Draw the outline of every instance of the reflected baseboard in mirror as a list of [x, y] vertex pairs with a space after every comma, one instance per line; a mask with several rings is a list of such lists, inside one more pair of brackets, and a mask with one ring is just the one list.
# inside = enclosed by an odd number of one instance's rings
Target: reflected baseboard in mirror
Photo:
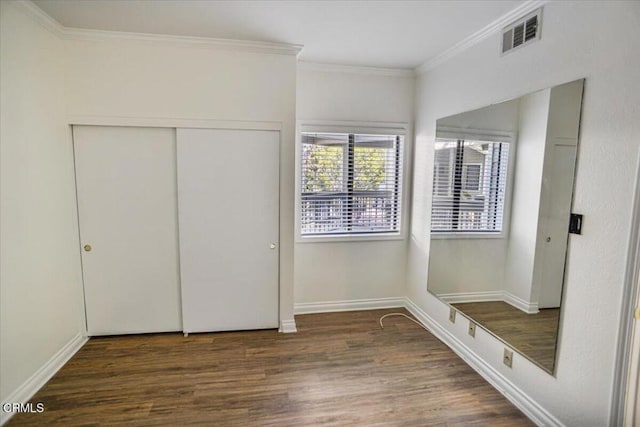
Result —
[[428, 276], [428, 290], [549, 373], [554, 374], [557, 351], [561, 349], [557, 344], [568, 240], [568, 230], [573, 192], [584, 79], [537, 91], [509, 101], [439, 119], [436, 124], [431, 221], [431, 243]]

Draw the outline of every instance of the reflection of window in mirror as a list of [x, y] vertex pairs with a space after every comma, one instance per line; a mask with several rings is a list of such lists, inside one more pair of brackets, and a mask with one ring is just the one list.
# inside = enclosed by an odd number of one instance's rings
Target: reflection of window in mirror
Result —
[[494, 142], [459, 139], [455, 140], [438, 138], [435, 143], [433, 200], [431, 226], [432, 232], [441, 234], [465, 232], [486, 233], [499, 233], [503, 230], [504, 206], [507, 177], [509, 144], [505, 142]]
[[463, 164], [463, 168], [462, 170], [463, 174], [462, 187], [464, 191], [473, 192], [477, 193], [481, 191], [481, 177], [482, 163], [469, 163], [467, 164]]

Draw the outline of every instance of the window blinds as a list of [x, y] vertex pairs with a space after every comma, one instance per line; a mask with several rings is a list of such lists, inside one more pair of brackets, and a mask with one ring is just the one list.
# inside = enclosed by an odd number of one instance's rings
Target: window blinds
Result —
[[301, 137], [302, 143], [301, 168], [301, 234], [305, 236], [386, 233], [397, 233], [400, 228], [400, 209], [402, 162], [401, 150], [403, 137], [395, 135], [380, 135], [333, 133], [316, 133], [304, 132]]
[[431, 223], [431, 232], [501, 232], [503, 225], [505, 193], [508, 167], [509, 144], [504, 142], [438, 139], [435, 144], [433, 197]]

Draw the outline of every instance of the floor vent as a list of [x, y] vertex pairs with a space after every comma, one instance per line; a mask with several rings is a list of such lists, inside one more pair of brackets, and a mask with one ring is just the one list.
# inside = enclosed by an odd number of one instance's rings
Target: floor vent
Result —
[[502, 34], [502, 46], [501, 53], [505, 54], [512, 51], [517, 48], [527, 45], [541, 38], [540, 36], [542, 9], [537, 9], [537, 10], [516, 21], [503, 29]]

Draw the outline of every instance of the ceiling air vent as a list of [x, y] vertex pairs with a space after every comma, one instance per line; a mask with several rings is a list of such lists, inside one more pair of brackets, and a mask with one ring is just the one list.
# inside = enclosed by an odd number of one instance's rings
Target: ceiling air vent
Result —
[[538, 9], [504, 28], [502, 32], [502, 55], [517, 48], [528, 44], [540, 38], [540, 28], [542, 9]]

